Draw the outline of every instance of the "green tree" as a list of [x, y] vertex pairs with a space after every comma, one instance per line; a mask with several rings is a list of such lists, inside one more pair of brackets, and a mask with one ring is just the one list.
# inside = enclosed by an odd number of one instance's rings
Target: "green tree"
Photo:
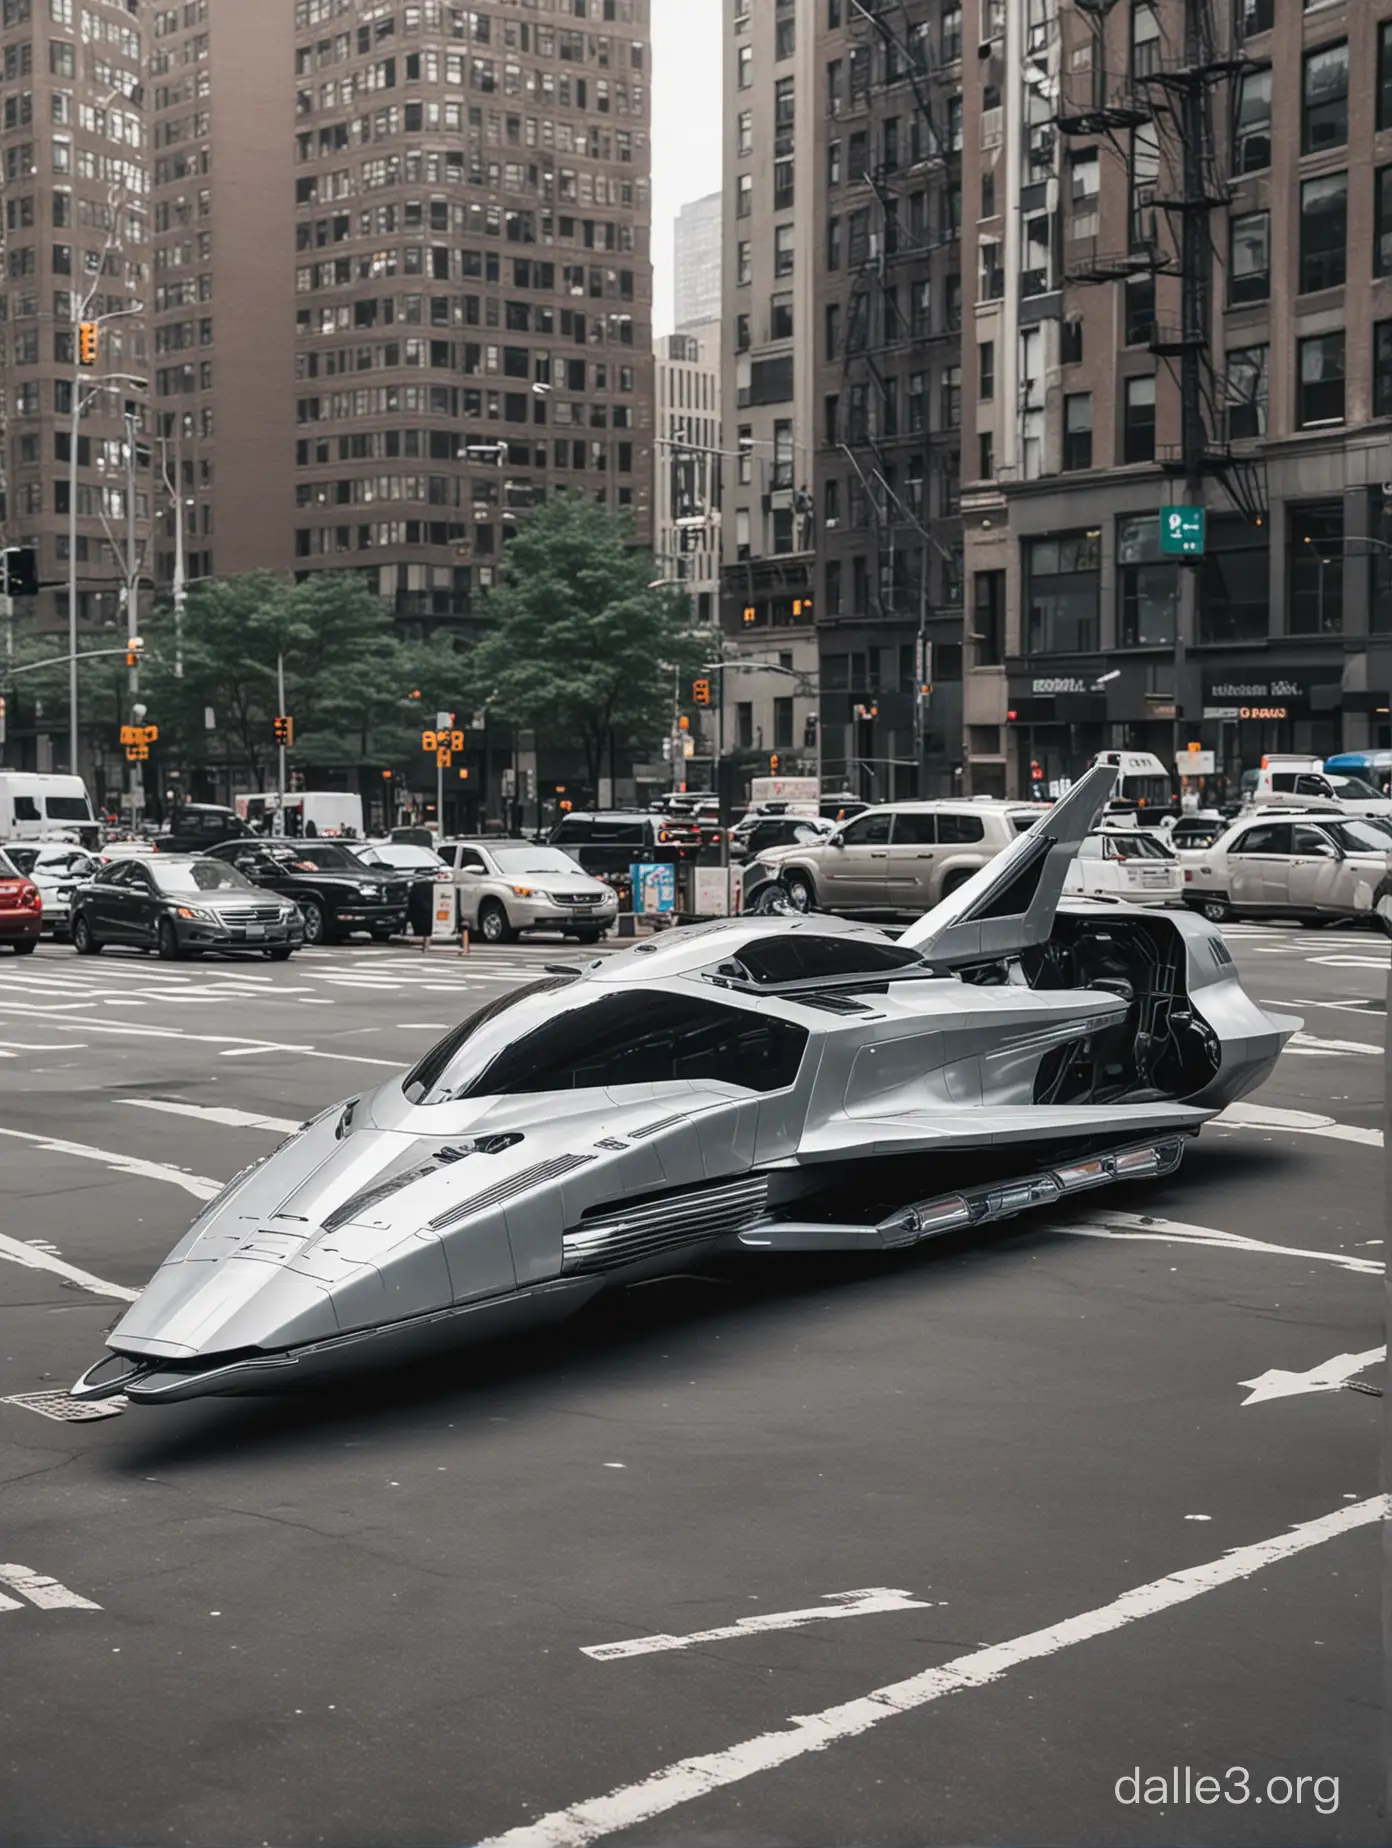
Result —
[[672, 587], [652, 585], [655, 569], [653, 554], [635, 547], [631, 520], [567, 494], [548, 500], [521, 523], [509, 546], [485, 611], [495, 625], [475, 649], [468, 666], [477, 699], [503, 718], [548, 740], [582, 749], [592, 786], [598, 783], [606, 753], [629, 753], [664, 734], [673, 710], [674, 674], [681, 684], [698, 668], [709, 646], [692, 624], [689, 599]]

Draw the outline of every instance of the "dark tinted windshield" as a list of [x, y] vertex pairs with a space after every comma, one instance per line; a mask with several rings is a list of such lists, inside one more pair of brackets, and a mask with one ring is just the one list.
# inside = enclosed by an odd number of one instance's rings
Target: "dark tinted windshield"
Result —
[[86, 799], [81, 797], [49, 795], [44, 799], [49, 820], [86, 822], [92, 820], [90, 807]]
[[863, 974], [886, 974], [917, 965], [927, 974], [928, 970], [917, 951], [857, 937], [826, 937], [788, 933], [746, 944], [731, 961], [739, 965], [751, 981], [761, 986]]
[[240, 891], [255, 891], [255, 887], [239, 870], [223, 861], [209, 858], [180, 863], [161, 857], [152, 857], [148, 864], [159, 890], [167, 894], [176, 895], [233, 890]]
[[292, 853], [283, 856], [301, 864], [308, 864], [322, 870], [341, 870], [361, 872], [364, 868], [363, 860], [347, 848], [335, 843], [306, 841], [302, 843], [297, 843]]
[[1167, 860], [1173, 857], [1168, 849], [1152, 837], [1138, 832], [1134, 836], [1129, 834], [1114, 834], [1107, 837], [1111, 848], [1119, 859], [1139, 859], [1143, 858]]
[[7, 856], [4, 852], [0, 850], [0, 879], [14, 879], [21, 876], [19, 869]]
[[546, 993], [570, 986], [574, 977], [556, 977], [534, 983], [499, 997], [468, 1017], [433, 1047], [407, 1075], [403, 1083], [403, 1091], [408, 1101], [415, 1103], [441, 1102], [449, 1090], [441, 1081], [471, 1040], [505, 1012]]

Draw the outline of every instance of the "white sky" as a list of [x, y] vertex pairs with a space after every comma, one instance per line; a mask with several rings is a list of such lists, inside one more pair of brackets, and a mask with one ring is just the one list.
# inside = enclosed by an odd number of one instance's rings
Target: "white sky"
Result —
[[671, 332], [673, 319], [673, 223], [681, 205], [720, 190], [722, 110], [720, 0], [652, 0], [651, 25], [653, 44], [652, 114], [653, 198], [654, 336]]

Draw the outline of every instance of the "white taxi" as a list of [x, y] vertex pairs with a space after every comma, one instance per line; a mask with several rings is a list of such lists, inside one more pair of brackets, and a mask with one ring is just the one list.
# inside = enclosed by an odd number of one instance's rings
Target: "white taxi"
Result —
[[1184, 871], [1178, 858], [1155, 832], [1120, 826], [1106, 826], [1086, 837], [1065, 880], [1064, 892], [1091, 897], [1115, 898], [1142, 905], [1163, 905], [1181, 902], [1185, 888]]

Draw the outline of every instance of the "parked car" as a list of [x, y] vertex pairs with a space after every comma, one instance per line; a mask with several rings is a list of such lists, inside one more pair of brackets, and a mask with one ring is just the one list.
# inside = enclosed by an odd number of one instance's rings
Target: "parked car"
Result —
[[36, 840], [46, 838], [58, 830], [71, 831], [80, 844], [95, 846], [101, 831], [82, 778], [75, 775], [40, 774], [5, 770], [0, 771], [0, 838]]
[[163, 854], [150, 858], [129, 857], [100, 867], [94, 878], [74, 890], [71, 908], [71, 940], [79, 955], [97, 954], [109, 944], [156, 951], [162, 959], [171, 960], [208, 951], [251, 951], [283, 962], [304, 942], [304, 923], [295, 905], [265, 893], [234, 867], [209, 856]]
[[1182, 855], [1201, 851], [1211, 846], [1229, 828], [1231, 819], [1215, 812], [1179, 817], [1161, 837], [1175, 853]]
[[1288, 916], [1313, 925], [1341, 917], [1373, 921], [1392, 937], [1392, 825], [1379, 820], [1314, 813], [1277, 814], [1270, 810], [1238, 820], [1204, 855], [1184, 866], [1185, 902], [1213, 922], [1242, 917]]
[[1180, 861], [1156, 834], [1132, 828], [1103, 826], [1083, 842], [1065, 880], [1064, 893], [1123, 899], [1132, 904], [1161, 905], [1180, 902], [1184, 892], [1184, 872]]
[[39, 887], [19, 870], [4, 851], [0, 849], [0, 944], [8, 944], [17, 956], [31, 954], [37, 948], [42, 926], [43, 901]]
[[232, 810], [218, 805], [185, 803], [174, 810], [164, 831], [157, 835], [154, 842], [157, 852], [198, 853], [230, 839], [255, 838], [249, 825]]
[[1365, 817], [1392, 817], [1392, 801], [1377, 788], [1357, 775], [1330, 772], [1323, 768], [1299, 768], [1277, 763], [1261, 768], [1251, 799], [1254, 807], [1304, 808], [1310, 802], [1336, 804], [1345, 815]]
[[874, 807], [841, 824], [825, 841], [769, 850], [758, 855], [757, 866], [774, 874], [797, 910], [926, 912], [1038, 820], [1045, 809], [1038, 805], [941, 799]]
[[626, 879], [632, 864], [681, 864], [699, 859], [703, 843], [701, 824], [693, 818], [628, 811], [596, 811], [565, 814], [551, 832], [548, 843], [562, 849], [583, 870], [598, 877]]
[[392, 840], [352, 844], [352, 850], [365, 865], [397, 872], [409, 879], [408, 926], [414, 935], [424, 936], [432, 935], [436, 890], [438, 884], [453, 884], [453, 872], [438, 852], [424, 846]]
[[293, 900], [303, 915], [304, 942], [311, 946], [339, 939], [357, 931], [369, 931], [375, 940], [384, 941], [406, 929], [411, 884], [405, 875], [366, 866], [353, 849], [336, 841], [229, 840], [210, 850], [210, 857], [231, 865], [257, 885]]
[[785, 813], [777, 814], [764, 813], [747, 815], [730, 833], [730, 858], [736, 863], [753, 858], [772, 848], [814, 843], [827, 839], [834, 830], [835, 824], [822, 818]]
[[27, 877], [39, 888], [43, 903], [42, 925], [44, 932], [65, 939], [69, 931], [70, 900], [75, 886], [93, 875], [101, 862], [96, 855], [80, 847], [59, 843], [8, 843], [3, 851], [21, 875]]
[[122, 858], [153, 855], [156, 850], [154, 841], [143, 837], [131, 836], [127, 837], [114, 837], [97, 850], [96, 857], [101, 864], [106, 864]]
[[490, 943], [511, 942], [519, 933], [540, 929], [557, 931], [583, 942], [597, 942], [618, 916], [619, 902], [613, 887], [585, 873], [567, 853], [555, 847], [513, 840], [445, 841], [440, 851], [458, 886], [460, 925]]

